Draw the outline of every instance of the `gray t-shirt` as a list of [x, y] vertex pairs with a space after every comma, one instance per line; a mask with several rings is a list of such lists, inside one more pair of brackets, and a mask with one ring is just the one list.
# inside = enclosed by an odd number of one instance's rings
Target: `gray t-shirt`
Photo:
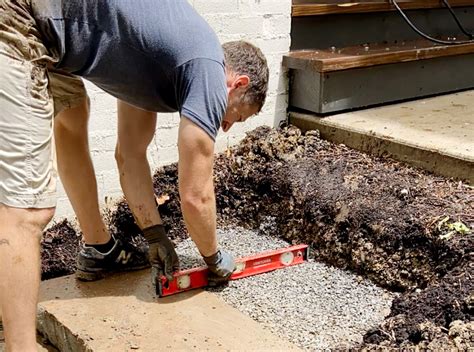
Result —
[[227, 94], [224, 59], [222, 48], [213, 30], [186, 0], [33, 0], [33, 13], [48, 44], [59, 58], [57, 67], [73, 74], [86, 78], [115, 97], [146, 110], [160, 112], [179, 112], [194, 122], [215, 139], [227, 106]]

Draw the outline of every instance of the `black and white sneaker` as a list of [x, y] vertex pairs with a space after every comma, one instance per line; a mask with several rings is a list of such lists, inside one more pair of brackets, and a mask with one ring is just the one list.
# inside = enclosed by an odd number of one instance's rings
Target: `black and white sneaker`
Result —
[[93, 247], [89, 246], [83, 245], [78, 255], [76, 273], [76, 278], [83, 281], [93, 281], [101, 279], [107, 275], [115, 272], [128, 271], [144, 269], [150, 266], [147, 246], [135, 247], [130, 244], [124, 244], [120, 239], [116, 239], [114, 245], [110, 251], [106, 253], [102, 253]]

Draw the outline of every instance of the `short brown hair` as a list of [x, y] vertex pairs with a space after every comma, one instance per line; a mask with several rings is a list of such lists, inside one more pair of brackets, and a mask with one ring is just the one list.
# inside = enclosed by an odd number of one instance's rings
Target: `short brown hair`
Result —
[[251, 105], [256, 104], [258, 107], [258, 111], [260, 111], [264, 104], [268, 89], [269, 71], [267, 61], [261, 50], [252, 44], [245, 41], [232, 41], [223, 44], [223, 48], [225, 56], [226, 67], [235, 73], [241, 75], [245, 75], [249, 76], [250, 80], [249, 86], [245, 94], [245, 95]]

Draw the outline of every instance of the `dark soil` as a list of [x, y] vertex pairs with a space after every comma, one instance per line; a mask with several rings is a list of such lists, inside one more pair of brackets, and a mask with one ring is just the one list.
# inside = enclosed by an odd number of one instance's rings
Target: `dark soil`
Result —
[[394, 300], [390, 315], [379, 328], [367, 333], [365, 337], [366, 348], [385, 346], [410, 347], [416, 346], [423, 350], [455, 350], [462, 351], [474, 346], [474, 299], [473, 291], [474, 267], [471, 261], [470, 265], [466, 263], [454, 269], [443, 278], [436, 281], [423, 290], [407, 292], [398, 298]]
[[55, 224], [46, 230], [43, 236], [41, 253], [42, 261], [42, 280], [45, 280], [71, 274], [75, 271], [75, 265], [76, 253], [78, 252], [81, 239], [67, 219], [62, 221]]
[[[377, 329], [368, 333], [361, 348], [385, 347], [458, 348], [468, 346], [474, 335], [472, 324], [473, 312], [473, 262], [474, 235], [464, 230], [474, 227], [474, 190], [466, 184], [428, 174], [389, 159], [377, 158], [319, 139], [317, 132], [302, 133], [292, 126], [279, 131], [262, 127], [252, 132], [237, 146], [218, 156], [215, 165], [216, 197], [220, 223], [258, 228], [270, 216], [276, 224], [275, 235], [294, 243], [304, 242], [311, 245], [317, 260], [342, 268], [351, 270], [370, 279], [381, 286], [402, 293], [394, 302], [390, 317]], [[177, 169], [175, 164], [158, 171], [154, 178], [155, 193], [162, 204], [159, 209], [171, 236], [176, 242], [187, 236], [181, 215], [177, 190]], [[118, 235], [140, 234], [126, 205], [123, 201], [109, 216], [112, 231]], [[52, 264], [56, 255], [51, 246], [49, 256]], [[53, 267], [47, 259], [44, 265]]]

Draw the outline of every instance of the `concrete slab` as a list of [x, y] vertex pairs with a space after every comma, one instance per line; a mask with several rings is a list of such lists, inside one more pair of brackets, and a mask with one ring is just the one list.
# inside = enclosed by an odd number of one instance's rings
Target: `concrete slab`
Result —
[[154, 296], [148, 270], [118, 275], [99, 282], [87, 283], [78, 283], [72, 276], [42, 282], [40, 297], [38, 329], [61, 351], [171, 351], [180, 350], [213, 351], [219, 350], [297, 351], [295, 347], [289, 343], [276, 337], [264, 329], [256, 322], [226, 304], [212, 293], [201, 291], [186, 293], [159, 300]]
[[458, 93], [363, 110], [334, 115], [322, 118], [312, 114], [292, 113], [290, 119], [293, 124], [305, 130], [312, 129], [319, 129], [323, 138], [339, 143], [343, 143], [356, 149], [378, 155], [388, 155], [400, 160], [442, 175], [466, 180], [472, 184], [474, 179], [474, 90]]

